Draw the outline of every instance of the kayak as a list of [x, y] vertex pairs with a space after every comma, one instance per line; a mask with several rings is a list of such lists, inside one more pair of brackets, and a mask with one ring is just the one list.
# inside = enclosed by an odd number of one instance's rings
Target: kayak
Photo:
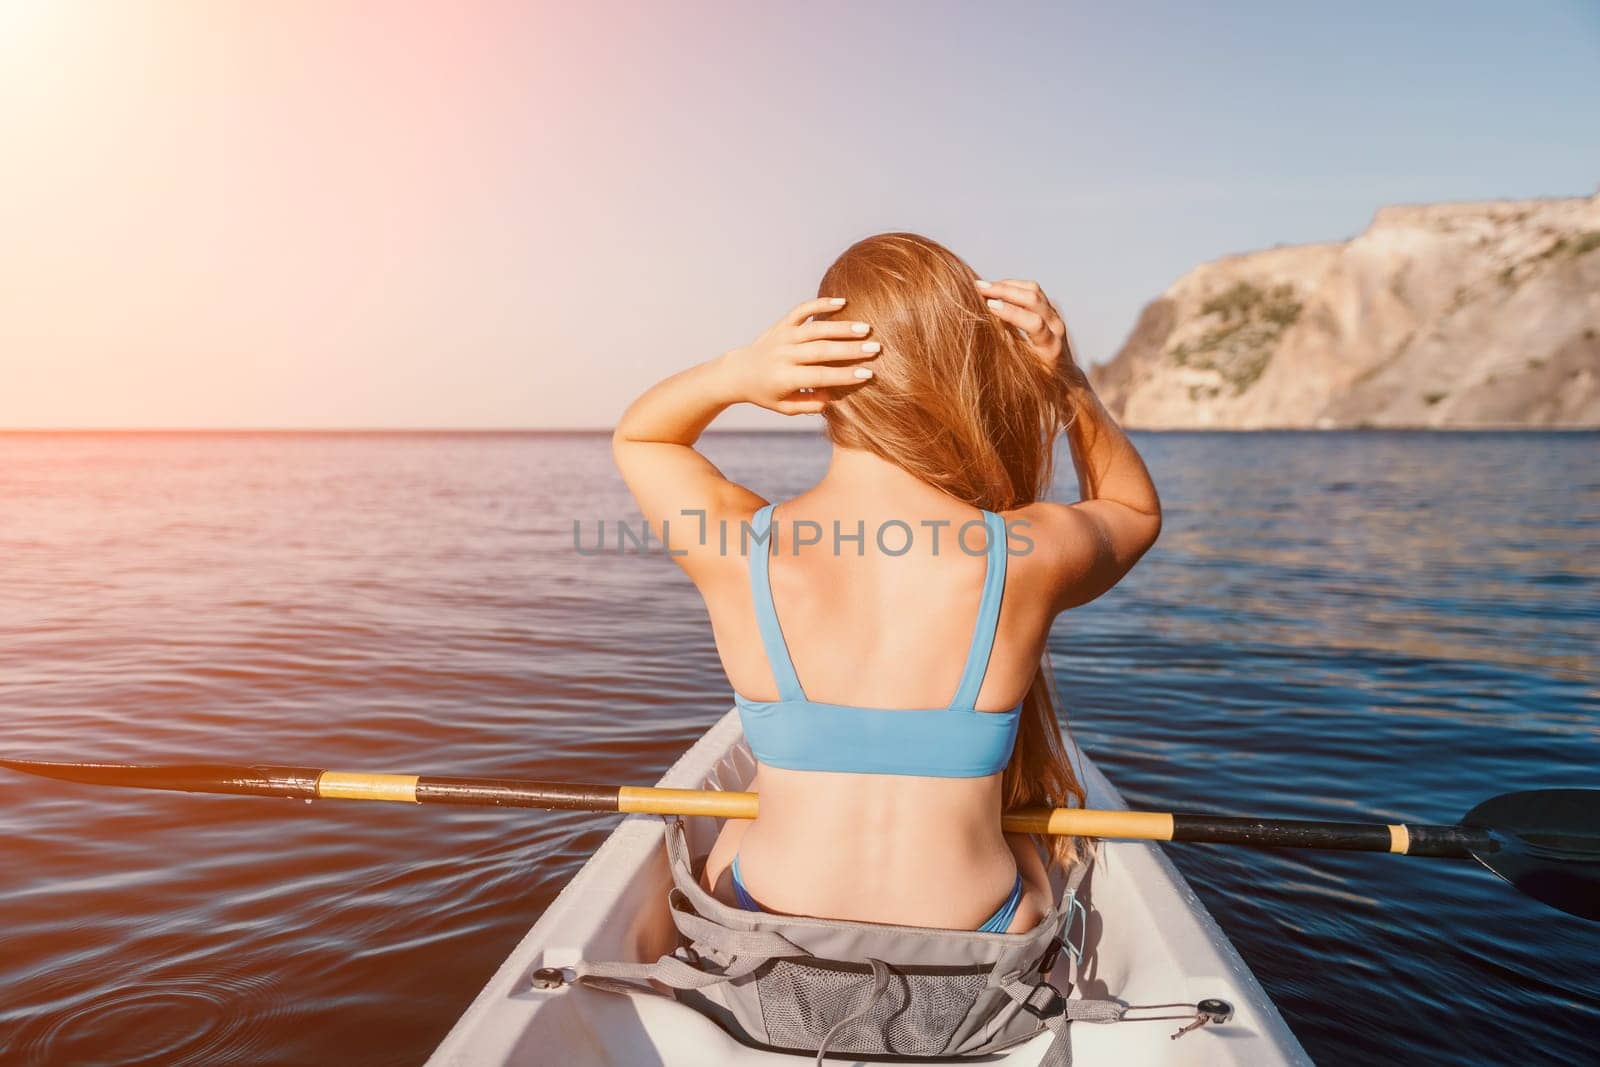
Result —
[[[648, 962], [673, 949], [676, 933], [667, 909], [669, 878], [660, 816], [633, 815], [625, 817], [513, 950], [427, 1061], [429, 1067], [541, 1064], [693, 1065], [699, 1067], [796, 1064], [796, 1055], [748, 1047], [692, 1007], [664, 997], [632, 996], [569, 984], [548, 990], [535, 985], [533, 972], [589, 960]], [[1072, 996], [1113, 997], [1138, 1005], [1196, 1004], [1205, 999], [1223, 999], [1233, 1010], [1227, 1021], [1211, 1021], [1174, 1039], [1184, 1020], [1071, 1025], [1072, 1055], [1078, 1064], [1308, 1064], [1312, 1062], [1237, 951], [1160, 848], [1152, 842], [1100, 841], [1082, 900], [1088, 909], [1078, 984]], [[742, 735], [736, 708], [728, 712], [685, 753], [659, 782], [665, 788], [740, 790], [747, 787], [757, 766]], [[1090, 808], [1127, 809], [1122, 797], [1081, 751], [1075, 760]], [[1048, 1031], [979, 1063], [1036, 1065], [1051, 1040]], [[707, 852], [720, 824], [713, 817], [686, 818], [693, 853]]]

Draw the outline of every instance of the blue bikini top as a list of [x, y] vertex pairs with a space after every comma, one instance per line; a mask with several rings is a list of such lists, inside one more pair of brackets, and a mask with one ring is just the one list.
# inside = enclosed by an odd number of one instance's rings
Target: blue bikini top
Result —
[[991, 654], [1004, 588], [1008, 538], [1002, 516], [983, 510], [988, 538], [986, 572], [974, 633], [957, 692], [947, 708], [904, 710], [838, 705], [807, 700], [797, 677], [773, 604], [769, 574], [771, 516], [774, 504], [768, 504], [755, 514], [748, 568], [757, 623], [780, 696], [776, 701], [753, 701], [734, 693], [744, 733], [754, 755], [762, 763], [785, 769], [946, 777], [982, 777], [1005, 769], [1014, 747], [1022, 704], [1001, 712], [978, 712], [975, 706]]

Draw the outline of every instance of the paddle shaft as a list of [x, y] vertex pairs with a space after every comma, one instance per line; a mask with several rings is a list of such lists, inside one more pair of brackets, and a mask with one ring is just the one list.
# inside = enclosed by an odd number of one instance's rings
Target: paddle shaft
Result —
[[[216, 765], [133, 766], [0, 760], [0, 766], [62, 780], [153, 789], [305, 799], [353, 799], [383, 801], [754, 819], [758, 811], [758, 794], [749, 792], [565, 784], [520, 780], [331, 771], [296, 767]], [[1005, 812], [1002, 825], [1007, 832], [1123, 839], [1382, 852], [1428, 857], [1471, 858], [1473, 850], [1492, 851], [1498, 846], [1489, 831], [1465, 826], [1350, 823], [1111, 810], [1033, 808]]]

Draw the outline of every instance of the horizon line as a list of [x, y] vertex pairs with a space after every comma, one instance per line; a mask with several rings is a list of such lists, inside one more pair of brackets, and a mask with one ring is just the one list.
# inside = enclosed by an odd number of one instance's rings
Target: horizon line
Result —
[[[369, 426], [286, 427], [282, 426], [132, 426], [0, 427], [0, 435], [45, 434], [173, 434], [183, 433], [204, 434], [446, 434], [612, 434], [615, 427], [525, 427]], [[708, 427], [703, 434], [769, 433], [792, 434], [821, 432], [817, 429], [773, 427]]]
[[[364, 427], [247, 427], [0, 427], [0, 438], [29, 435], [281, 435], [506, 436], [611, 435], [615, 427], [430, 427], [426, 426]], [[1476, 426], [1360, 425], [1330, 427], [1299, 426], [1257, 427], [1157, 427], [1121, 426], [1127, 432], [1145, 434], [1279, 434], [1378, 433], [1492, 433], [1496, 434], [1539, 433], [1600, 434], [1600, 426], [1538, 426], [1501, 424]], [[820, 426], [809, 428], [767, 427], [708, 427], [700, 437], [760, 434], [765, 435], [826, 436]]]

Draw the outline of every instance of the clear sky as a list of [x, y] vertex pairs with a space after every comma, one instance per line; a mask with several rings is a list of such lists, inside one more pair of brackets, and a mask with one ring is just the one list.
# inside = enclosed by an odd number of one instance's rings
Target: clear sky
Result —
[[[907, 228], [944, 241], [984, 275], [1037, 277], [1059, 302], [1087, 359], [1113, 355], [1142, 306], [1195, 263], [1234, 251], [1352, 236], [1383, 203], [1590, 194], [1600, 182], [1600, 5], [1592, 2], [1285, 4], [675, 3], [422, 3], [0, 0], [0, 427], [605, 427], [652, 380], [746, 341], [814, 289], [835, 254], [869, 233]], [[718, 425], [771, 425], [785, 420], [746, 409]]]

